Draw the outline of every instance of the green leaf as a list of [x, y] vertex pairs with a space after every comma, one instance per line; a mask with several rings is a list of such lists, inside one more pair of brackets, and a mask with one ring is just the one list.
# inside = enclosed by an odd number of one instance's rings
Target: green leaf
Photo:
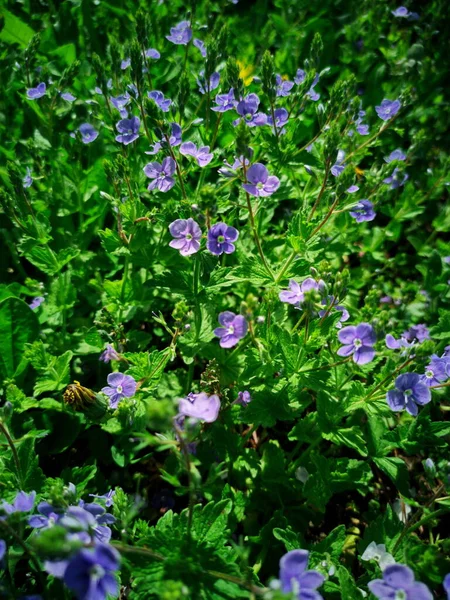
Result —
[[61, 357], [52, 357], [49, 363], [42, 374], [37, 379], [34, 389], [34, 394], [37, 396], [45, 392], [58, 391], [62, 390], [69, 383], [70, 371], [70, 363], [73, 356], [72, 352], [68, 350]]
[[374, 457], [373, 460], [376, 465], [385, 473], [386, 473], [395, 484], [398, 490], [403, 494], [407, 496], [409, 495], [409, 474], [405, 462], [401, 459], [397, 457]]
[[4, 8], [2, 8], [2, 15], [5, 19], [3, 28], [0, 33], [0, 39], [6, 43], [17, 44], [22, 47], [26, 47], [35, 33], [30, 27], [13, 14]]
[[0, 302], [0, 375], [1, 379], [19, 374], [22, 368], [21, 364], [26, 344], [34, 341], [38, 335], [39, 331], [39, 324], [36, 315], [24, 301], [11, 297]]

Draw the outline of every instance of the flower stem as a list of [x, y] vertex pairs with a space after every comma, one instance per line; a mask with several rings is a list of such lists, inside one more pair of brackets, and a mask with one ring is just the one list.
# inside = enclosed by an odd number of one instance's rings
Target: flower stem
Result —
[[414, 359], [414, 357], [412, 357], [407, 360], [394, 370], [394, 372], [387, 376], [363, 399], [363, 401], [367, 401], [370, 397], [388, 381], [395, 377], [397, 373], [401, 371], [404, 367], [411, 363]]
[[11, 449], [14, 463], [16, 468], [19, 486], [22, 490], [23, 484], [23, 480], [21, 467], [19, 457], [13, 440], [5, 424], [0, 420], [0, 430], [5, 437]]

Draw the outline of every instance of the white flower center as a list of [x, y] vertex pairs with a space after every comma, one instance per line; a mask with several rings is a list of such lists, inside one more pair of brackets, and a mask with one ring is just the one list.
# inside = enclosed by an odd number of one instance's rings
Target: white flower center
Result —
[[430, 369], [425, 372], [425, 376], [429, 379], [432, 379], [434, 376], [434, 374], [432, 370]]
[[91, 568], [90, 573], [91, 577], [95, 580], [99, 580], [103, 578], [105, 574], [105, 570], [99, 565], [95, 565]]
[[219, 235], [217, 239], [218, 242], [220, 243], [224, 243], [225, 241], [225, 237], [223, 235]]
[[256, 186], [259, 189], [263, 189], [264, 184], [262, 182], [258, 182]]
[[189, 241], [192, 239], [192, 236], [189, 232], [187, 235], [186, 233], [185, 239]]
[[227, 330], [228, 335], [229, 334], [233, 334], [234, 332], [234, 328], [233, 326], [229, 326]]
[[396, 592], [394, 600], [407, 600], [408, 598], [407, 593], [403, 590], [400, 589], [396, 591]]
[[123, 388], [120, 384], [116, 389], [119, 394], [123, 392]]
[[353, 343], [355, 348], [357, 349], [361, 347], [363, 345], [361, 340], [359, 338], [355, 338]]

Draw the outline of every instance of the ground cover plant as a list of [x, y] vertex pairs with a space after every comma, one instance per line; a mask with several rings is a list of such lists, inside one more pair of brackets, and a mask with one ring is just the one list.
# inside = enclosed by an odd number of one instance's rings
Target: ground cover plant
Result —
[[441, 1], [411, 3], [289, 0], [167, 2], [4, 1], [0, 21], [0, 175], [2, 276], [0, 293], [0, 598], [56, 600], [157, 599], [360, 599], [426, 600], [450, 598], [450, 464], [449, 460], [450, 310], [450, 210], [448, 204], [448, 7]]

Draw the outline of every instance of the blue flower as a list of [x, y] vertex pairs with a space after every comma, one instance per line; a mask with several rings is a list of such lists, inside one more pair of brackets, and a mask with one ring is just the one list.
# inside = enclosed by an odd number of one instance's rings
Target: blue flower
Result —
[[323, 584], [325, 579], [323, 575], [314, 570], [306, 570], [308, 565], [309, 555], [308, 551], [299, 549], [290, 551], [283, 556], [280, 561], [280, 572], [281, 590], [286, 593], [291, 592], [296, 592], [298, 600], [323, 600], [322, 596], [315, 590]]
[[64, 573], [64, 583], [75, 595], [78, 600], [106, 600], [109, 594], [115, 598], [118, 594], [118, 585], [113, 573], [119, 569], [120, 557], [119, 553], [112, 547], [104, 544], [100, 544], [91, 549], [84, 549], [77, 553], [68, 563]]
[[350, 212], [350, 215], [359, 223], [366, 221], [372, 221], [376, 217], [376, 213], [373, 208], [373, 204], [367, 199], [363, 199], [354, 206]]
[[137, 383], [133, 377], [119, 372], [110, 373], [107, 378], [108, 386], [102, 388], [102, 392], [108, 396], [110, 400], [110, 404], [111, 408], [117, 408], [119, 402], [123, 399], [133, 397], [136, 391]]
[[234, 93], [234, 89], [230, 88], [229, 92], [226, 94], [217, 94], [215, 98], [215, 102], [217, 106], [211, 108], [211, 110], [218, 112], [225, 112], [234, 109], [238, 104], [235, 98]]
[[290, 95], [290, 92], [294, 85], [294, 82], [289, 81], [287, 80], [283, 80], [281, 76], [278, 73], [276, 76], [276, 96], [279, 97], [286, 97]]
[[153, 100], [158, 107], [164, 112], [168, 112], [172, 102], [170, 99], [164, 97], [163, 92], [156, 90], [154, 91], [148, 92], [148, 97]]
[[[19, 491], [14, 499], [13, 503], [7, 503], [4, 499], [0, 505], [0, 511], [2, 511], [8, 515], [19, 512], [30, 512], [33, 508], [35, 500], [36, 494], [35, 490], [28, 494], [23, 491]], [[1, 520], [7, 517], [0, 517]]]
[[38, 99], [42, 97], [46, 94], [46, 85], [45, 83], [41, 83], [35, 88], [31, 88], [27, 90], [27, 96], [28, 98], [33, 100]]
[[379, 117], [384, 121], [388, 121], [397, 114], [401, 107], [401, 102], [398, 100], [394, 100], [392, 101], [384, 98], [380, 105], [375, 107], [375, 109]]
[[209, 80], [209, 84], [206, 80], [204, 75], [204, 71], [199, 72], [199, 77], [196, 82], [199, 88], [200, 93], [205, 94], [217, 88], [220, 82], [220, 76], [218, 72], [213, 72]]
[[423, 383], [419, 375], [414, 373], [406, 373], [397, 377], [395, 381], [395, 389], [388, 391], [386, 397], [389, 407], [395, 412], [405, 410], [414, 417], [418, 414], [418, 406], [423, 406], [431, 401], [431, 392], [428, 386]]
[[377, 579], [369, 582], [368, 586], [370, 591], [380, 600], [393, 600], [397, 599], [412, 600], [433, 600], [433, 596], [428, 588], [425, 584], [419, 582], [415, 582], [413, 571], [405, 565], [399, 564], [393, 564], [385, 568], [383, 572], [383, 579]]
[[166, 36], [166, 38], [173, 43], [179, 45], [187, 45], [192, 37], [192, 30], [188, 21], [183, 21], [174, 27], [170, 29], [170, 35]]
[[116, 128], [120, 135], [116, 136], [116, 141], [127, 145], [135, 141], [139, 137], [140, 121], [139, 117], [132, 117], [129, 119], [122, 119], [116, 124]]
[[79, 131], [81, 135], [81, 140], [84, 144], [88, 144], [92, 142], [98, 137], [99, 133], [95, 130], [93, 126], [87, 123], [83, 123], [79, 128]]

